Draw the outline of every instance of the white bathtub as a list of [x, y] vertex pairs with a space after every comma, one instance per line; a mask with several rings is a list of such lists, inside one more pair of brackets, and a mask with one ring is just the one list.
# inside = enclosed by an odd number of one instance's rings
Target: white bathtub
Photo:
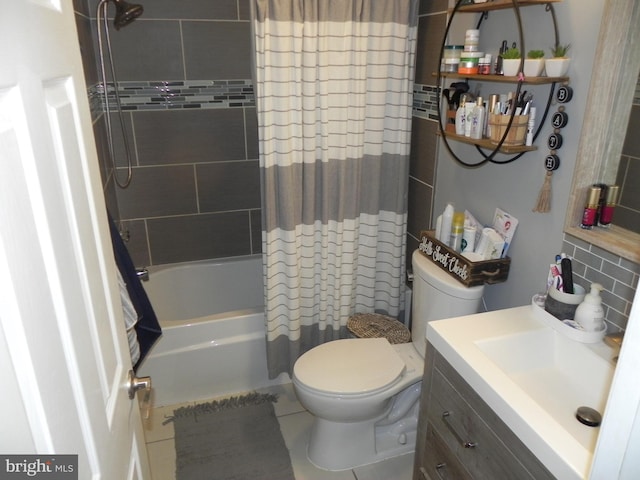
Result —
[[252, 256], [223, 260], [216, 260], [149, 267], [149, 281], [143, 284], [162, 326], [163, 335], [153, 348], [138, 370], [138, 376], [151, 376], [154, 390], [154, 405], [160, 406], [206, 399], [281, 383], [288, 380], [269, 380], [267, 375], [261, 256]]

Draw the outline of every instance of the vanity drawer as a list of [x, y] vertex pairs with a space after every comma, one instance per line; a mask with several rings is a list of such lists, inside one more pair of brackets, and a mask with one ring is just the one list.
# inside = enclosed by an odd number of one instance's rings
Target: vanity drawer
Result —
[[424, 457], [420, 468], [421, 480], [472, 480], [472, 478], [435, 430], [432, 425], [429, 425], [427, 431]]
[[475, 479], [493, 480], [504, 479], [550, 479], [554, 478], [546, 469], [462, 378], [440, 355], [436, 353], [431, 388], [431, 400], [428, 412], [428, 420], [454, 454]]

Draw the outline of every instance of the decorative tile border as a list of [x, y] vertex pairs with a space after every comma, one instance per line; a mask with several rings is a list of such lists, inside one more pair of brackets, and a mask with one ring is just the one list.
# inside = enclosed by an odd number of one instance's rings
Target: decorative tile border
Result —
[[413, 103], [412, 112], [413, 116], [431, 120], [438, 120], [437, 109], [437, 103], [440, 97], [440, 90], [438, 87], [429, 85], [414, 84], [413, 95]]
[[[199, 109], [249, 107], [255, 106], [254, 83], [250, 80], [178, 80], [176, 81], [128, 81], [118, 82], [118, 92], [121, 102], [123, 111], [165, 110], [172, 109]], [[103, 96], [104, 90], [102, 84], [97, 84], [90, 88], [88, 93], [92, 114], [104, 112]], [[114, 83], [108, 83], [108, 89], [109, 107], [113, 110], [116, 106]]]

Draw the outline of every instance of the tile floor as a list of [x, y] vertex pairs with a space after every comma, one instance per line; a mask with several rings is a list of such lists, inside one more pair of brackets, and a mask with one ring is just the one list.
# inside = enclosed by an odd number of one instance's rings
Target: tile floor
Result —
[[[288, 447], [296, 480], [412, 480], [413, 454], [407, 454], [374, 464], [339, 472], [331, 472], [319, 469], [310, 463], [306, 456], [306, 444], [313, 417], [297, 401], [291, 383], [257, 391], [278, 394], [278, 402], [274, 404], [276, 414], [279, 420], [285, 442]], [[170, 416], [179, 405], [154, 408], [149, 419], [145, 421], [145, 434], [150, 460], [153, 480], [175, 480], [175, 457], [173, 424], [161, 425], [166, 416]]]

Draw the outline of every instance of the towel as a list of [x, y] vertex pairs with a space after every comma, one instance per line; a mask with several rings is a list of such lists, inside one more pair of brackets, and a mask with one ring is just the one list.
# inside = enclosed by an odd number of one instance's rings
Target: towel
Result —
[[140, 360], [140, 348], [135, 327], [138, 320], [138, 315], [132, 303], [123, 278], [119, 270], [117, 270], [119, 286], [125, 324], [128, 340], [130, 353], [133, 366]]
[[147, 295], [136, 273], [135, 267], [130, 255], [110, 214], [108, 213], [110, 230], [116, 264], [123, 279], [132, 304], [137, 314], [137, 321], [134, 327], [139, 345], [140, 355], [137, 361], [133, 362], [133, 368], [136, 372], [137, 369], [158, 339], [163, 334], [155, 313]]

